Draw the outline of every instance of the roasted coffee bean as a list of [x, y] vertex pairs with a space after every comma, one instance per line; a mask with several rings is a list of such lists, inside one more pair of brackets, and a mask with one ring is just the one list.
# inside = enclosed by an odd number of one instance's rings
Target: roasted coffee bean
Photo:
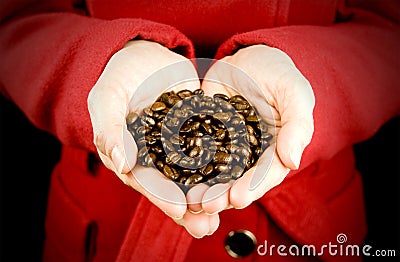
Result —
[[157, 158], [155, 154], [154, 153], [150, 153], [145, 156], [145, 160], [143, 161], [145, 161], [147, 166], [151, 166], [156, 162]]
[[154, 115], [154, 113], [151, 108], [145, 108], [143, 111], [146, 116], [153, 117]]
[[229, 152], [233, 154], [234, 153], [240, 148], [236, 145], [237, 144], [231, 143], [227, 145], [226, 148]]
[[138, 114], [134, 113], [135, 112], [130, 112], [132, 113], [129, 113], [126, 120], [127, 120], [127, 124], [130, 125], [132, 125], [138, 118], [139, 117]]
[[220, 130], [216, 131], [215, 135], [215, 139], [217, 140], [221, 140], [220, 141], [225, 139], [226, 135], [226, 131], [222, 129], [218, 129]]
[[262, 121], [256, 125], [257, 129], [262, 133], [267, 133], [269, 129], [268, 124]]
[[217, 164], [214, 169], [219, 173], [227, 172], [229, 169], [228, 165], [224, 164]]
[[141, 118], [141, 121], [142, 125], [149, 126], [154, 126], [155, 124], [155, 120], [152, 118], [148, 116]]
[[207, 114], [205, 113], [201, 113], [198, 115], [198, 119], [201, 121], [204, 121], [204, 123], [209, 124], [205, 122], [207, 119]]
[[175, 134], [171, 136], [170, 141], [172, 144], [177, 145], [183, 145], [184, 143], [184, 138], [178, 134]]
[[155, 146], [151, 147], [151, 150], [158, 155], [162, 154], [163, 152], [164, 154], [164, 150], [160, 147], [158, 146]]
[[189, 153], [189, 157], [194, 158], [195, 158], [202, 155], [204, 151], [201, 147], [197, 146], [193, 148]]
[[255, 164], [262, 153], [270, 144], [272, 136], [268, 131], [269, 127], [266, 123], [258, 118], [257, 112], [242, 95], [229, 97], [223, 94], [216, 94], [212, 97], [205, 96], [203, 90], [198, 89], [194, 91], [183, 90], [176, 93], [172, 91], [164, 93], [149, 107], [144, 109], [142, 114], [130, 113], [126, 119], [128, 129], [133, 136], [138, 147], [138, 163], [147, 166], [154, 166], [169, 178], [188, 187], [201, 182], [205, 182], [210, 186], [216, 183], [226, 183], [234, 179], [238, 179], [250, 168]]
[[185, 167], [193, 167], [195, 163], [195, 161], [192, 157], [187, 156], [183, 157], [180, 161], [180, 164]]
[[250, 116], [249, 115], [246, 119], [247, 122], [252, 123], [257, 123], [258, 121], [258, 117], [254, 115]]
[[223, 152], [216, 152], [213, 159], [213, 162], [219, 164], [227, 164], [231, 162], [232, 160], [232, 158], [230, 154]]
[[245, 123], [244, 119], [243, 119], [240, 117], [236, 115], [231, 119], [230, 124], [235, 127], [237, 126], [244, 125]]
[[154, 112], [153, 114], [153, 118], [156, 120], [158, 120], [158, 122], [163, 119], [164, 119], [166, 115], [163, 113]]
[[[236, 108], [234, 109], [241, 110], [245, 110], [249, 108], [249, 104], [243, 103], [236, 103], [232, 105]], [[248, 112], [247, 113], [248, 115]]]
[[216, 176], [216, 180], [220, 183], [229, 183], [227, 182], [231, 181], [232, 177], [231, 175], [226, 173], [221, 173], [223, 174], [220, 174]]
[[145, 135], [146, 131], [146, 127], [144, 126], [140, 126], [136, 129], [136, 133], [141, 136]]
[[196, 173], [197, 171], [194, 169], [182, 169], [181, 172], [181, 174], [185, 176], [189, 176]]
[[187, 179], [188, 178], [183, 176], [179, 178], [178, 183], [182, 184], [186, 184], [185, 183]]
[[193, 136], [201, 137], [204, 136], [204, 132], [199, 130], [195, 130], [197, 131], [193, 131]]
[[164, 165], [163, 170], [164, 175], [172, 180], [175, 180], [179, 178], [179, 174], [176, 169], [170, 166], [166, 165]]
[[179, 131], [179, 132], [184, 133], [189, 133], [191, 130], [191, 126], [185, 123], [181, 128]]
[[166, 126], [168, 125], [161, 125], [163, 126], [159, 128], [161, 131], [162, 135], [166, 135], [168, 136], [173, 134], [172, 130], [171, 130]]
[[197, 122], [193, 122], [191, 125], [192, 132], [193, 131], [198, 130], [200, 128], [201, 124], [202, 123], [195, 121]]
[[169, 95], [168, 93], [163, 93], [157, 101], [160, 101], [166, 103], [168, 101]]
[[138, 148], [146, 147], [146, 140], [145, 136], [141, 136], [138, 140], [137, 138], [136, 144], [137, 143]]
[[163, 170], [164, 164], [164, 162], [160, 160], [156, 162], [156, 165], [159, 170]]
[[203, 142], [203, 138], [205, 137], [195, 137], [193, 138], [194, 144], [194, 146], [201, 147], [202, 147]]
[[264, 133], [261, 135], [261, 139], [263, 140], [270, 141], [272, 138], [273, 137], [272, 134], [268, 133]]
[[254, 151], [255, 155], [260, 156], [261, 155], [263, 151], [261, 147], [257, 147], [257, 149], [256, 147]]
[[210, 125], [206, 124], [207, 123], [202, 123], [201, 125], [202, 129], [206, 132], [204, 133], [211, 135], [213, 132], [213, 130]]
[[234, 95], [236, 96], [232, 96], [229, 101], [232, 103], [236, 103], [245, 101], [246, 103], [247, 101], [243, 96], [239, 95]]
[[271, 145], [270, 144], [268, 140], [261, 140], [261, 148], [265, 150], [267, 148]]
[[166, 140], [167, 141], [162, 142], [165, 150], [168, 152], [175, 151], [175, 147], [174, 146], [170, 141]]
[[201, 89], [197, 89], [192, 93], [195, 95], [204, 95], [204, 91]]
[[166, 102], [168, 106], [172, 107], [182, 99], [179, 96], [175, 95], [170, 95], [167, 100]]
[[235, 154], [231, 154], [231, 156], [233, 160], [234, 161], [238, 163], [240, 162], [241, 158], [239, 155]]
[[203, 176], [202, 176], [199, 174], [195, 174], [187, 178], [184, 184], [187, 185], [197, 184], [198, 183], [203, 180]]
[[258, 141], [256, 137], [255, 138], [254, 134], [252, 134], [248, 136], [249, 138], [249, 143], [253, 146], [258, 146]]
[[252, 126], [248, 125], [246, 125], [247, 131], [249, 134], [250, 135], [255, 134], [255, 132]]
[[204, 150], [203, 157], [203, 161], [206, 163], [210, 162], [213, 157], [215, 150], [206, 149], [208, 150]]
[[219, 147], [218, 147], [217, 151], [229, 154], [229, 152], [225, 147], [221, 146]]
[[140, 158], [145, 157], [146, 154], [147, 156], [148, 151], [146, 147], [142, 147], [138, 152], [138, 157]]
[[214, 170], [214, 166], [212, 164], [208, 164], [206, 165], [201, 168], [200, 167], [200, 172], [203, 176], [207, 176], [211, 175]]
[[186, 90], [182, 90], [177, 93], [178, 96], [182, 99], [188, 98], [188, 97], [192, 96], [192, 92], [190, 90], [184, 89]]
[[229, 113], [223, 112], [218, 113], [214, 114], [214, 117], [219, 120], [223, 122], [226, 122], [230, 120], [231, 115]]
[[237, 179], [241, 177], [244, 171], [244, 168], [240, 166], [236, 165], [238, 166], [234, 166], [232, 169], [231, 174], [232, 178]]
[[171, 152], [167, 154], [165, 161], [168, 164], [175, 164], [181, 159], [181, 155], [177, 152]]
[[148, 145], [154, 145], [157, 141], [157, 139], [153, 136], [145, 136], [145, 139]]
[[183, 112], [185, 112], [185, 111], [177, 109], [176, 109], [174, 113], [174, 117], [179, 118], [177, 119], [183, 118], [185, 117]]
[[213, 97], [217, 99], [221, 99], [225, 101], [229, 101], [229, 97], [227, 95], [223, 94], [214, 94], [214, 96]]

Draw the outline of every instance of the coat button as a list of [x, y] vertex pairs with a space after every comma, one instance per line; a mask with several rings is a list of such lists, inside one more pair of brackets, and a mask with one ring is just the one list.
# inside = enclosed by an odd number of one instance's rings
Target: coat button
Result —
[[254, 250], [257, 243], [257, 241], [255, 235], [251, 232], [247, 230], [237, 230], [235, 231], [231, 231], [228, 235], [225, 240], [225, 248], [228, 254], [233, 257], [235, 258], [239, 258], [247, 256], [251, 254]]

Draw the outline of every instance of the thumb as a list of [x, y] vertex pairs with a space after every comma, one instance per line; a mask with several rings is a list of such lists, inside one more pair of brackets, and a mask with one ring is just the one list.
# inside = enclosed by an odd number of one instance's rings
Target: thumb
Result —
[[137, 148], [136, 144], [132, 136], [127, 129], [125, 121], [126, 110], [127, 106], [125, 101], [118, 96], [118, 93], [110, 89], [104, 88], [100, 86], [95, 86], [89, 94], [88, 99], [88, 106], [93, 129], [94, 143], [99, 152], [111, 160], [104, 163], [108, 168], [119, 174], [123, 173], [127, 173], [132, 169], [136, 162]]
[[277, 90], [277, 106], [281, 116], [281, 129], [277, 138], [277, 151], [281, 160], [285, 166], [291, 169], [298, 169], [303, 152], [305, 148], [310, 142], [314, 131], [313, 116], [312, 114], [315, 102], [313, 91], [309, 83], [305, 78], [301, 76], [294, 82], [292, 86], [288, 86]]

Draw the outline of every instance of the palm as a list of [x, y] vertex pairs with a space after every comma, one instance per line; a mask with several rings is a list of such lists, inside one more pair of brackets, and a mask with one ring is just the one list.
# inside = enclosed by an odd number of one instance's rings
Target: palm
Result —
[[235, 183], [208, 188], [198, 188], [188, 193], [187, 200], [200, 203], [189, 206], [197, 211], [201, 209], [208, 213], [215, 213], [230, 207], [243, 208], [262, 196], [269, 190], [283, 181], [289, 171], [298, 167], [304, 147], [310, 142], [313, 130], [312, 112], [314, 104], [314, 98], [311, 87], [308, 82], [297, 69], [291, 59], [284, 53], [276, 49], [265, 46], [252, 46], [241, 50], [234, 55], [223, 59], [214, 64], [208, 72], [203, 82], [202, 87], [207, 94], [221, 93], [232, 95], [237, 92], [245, 96], [252, 105], [256, 107], [260, 117], [270, 125], [276, 125], [269, 131], [275, 136], [271, 146], [262, 154], [256, 166], [250, 169], [239, 179]]

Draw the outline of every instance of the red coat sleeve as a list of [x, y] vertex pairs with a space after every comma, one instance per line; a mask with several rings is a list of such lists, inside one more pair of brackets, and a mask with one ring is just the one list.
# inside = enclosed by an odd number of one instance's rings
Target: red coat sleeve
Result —
[[63, 144], [94, 150], [91, 125], [86, 102], [88, 93], [97, 80], [110, 57], [121, 48], [130, 39], [137, 38], [155, 41], [188, 57], [194, 57], [193, 47], [190, 41], [175, 28], [165, 25], [139, 19], [127, 19], [103, 20], [92, 18], [79, 14], [74, 8], [72, 1], [37, 1], [39, 4], [26, 4], [27, 1], [4, 1], [0, 7], [1, 22], [0, 31], [0, 90], [3, 95], [14, 101], [17, 105], [37, 127], [50, 132], [60, 139]]
[[233, 36], [222, 45], [217, 53], [217, 59], [232, 54], [241, 47], [257, 44], [264, 44], [281, 49], [291, 57], [298, 68], [310, 82], [315, 93], [316, 101], [314, 112], [315, 130], [312, 141], [306, 149], [302, 159], [301, 168], [305, 167], [314, 161], [331, 158], [335, 153], [348, 146], [372, 136], [382, 124], [400, 113], [400, 93], [399, 82], [400, 54], [399, 50], [400, 36], [399, 25], [380, 16], [361, 10], [353, 10], [353, 17], [351, 21], [330, 26], [310, 26], [306, 25], [290, 26], [259, 30]]

